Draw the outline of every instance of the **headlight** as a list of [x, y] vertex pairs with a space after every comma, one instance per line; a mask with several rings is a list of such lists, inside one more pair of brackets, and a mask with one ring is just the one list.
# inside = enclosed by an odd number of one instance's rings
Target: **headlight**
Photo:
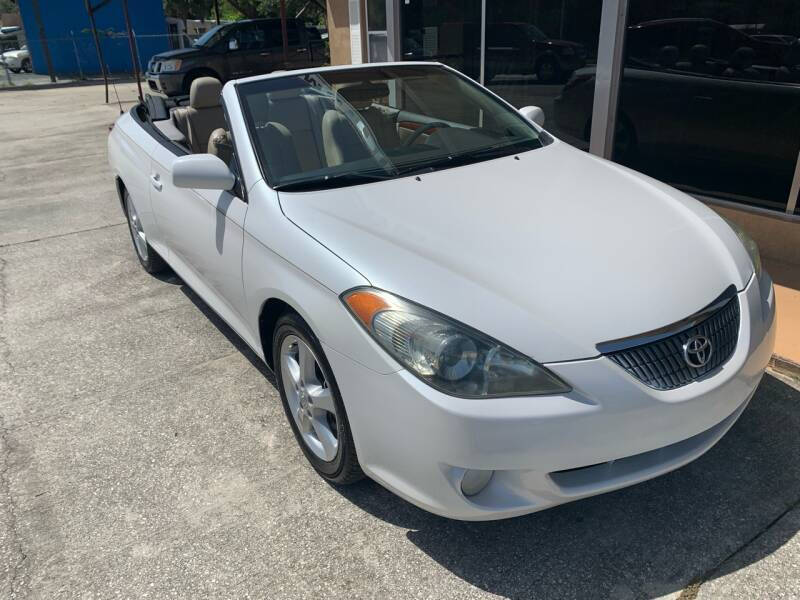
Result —
[[759, 249], [755, 241], [742, 229], [736, 224], [730, 220], [723, 217], [724, 219], [736, 234], [745, 248], [749, 255], [753, 264], [754, 270], [757, 278], [760, 278], [762, 270], [762, 266]]
[[180, 69], [182, 61], [178, 59], [174, 59], [172, 60], [166, 60], [161, 63], [161, 72], [167, 72], [177, 71]]
[[407, 369], [434, 388], [454, 396], [476, 398], [567, 393], [571, 389], [554, 374], [531, 359], [483, 334], [433, 311], [383, 291], [370, 288], [358, 288], [344, 294], [342, 298], [348, 308], [378, 344]]

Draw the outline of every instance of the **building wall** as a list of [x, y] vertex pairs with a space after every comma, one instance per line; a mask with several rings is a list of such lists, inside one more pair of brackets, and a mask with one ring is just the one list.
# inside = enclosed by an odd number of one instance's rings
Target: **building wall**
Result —
[[[45, 34], [55, 73], [59, 75], [71, 75], [81, 71], [87, 75], [101, 73], [100, 65], [91, 35], [91, 27], [84, 0], [38, 0]], [[94, 14], [105, 62], [111, 73], [130, 73], [133, 69], [121, 0], [113, 0]], [[152, 55], [169, 49], [162, 0], [131, 0], [128, 5], [132, 28], [136, 34], [141, 66], [145, 66]], [[46, 74], [47, 70], [40, 33], [36, 19], [32, 0], [19, 0], [20, 12], [35, 72]]]
[[350, 32], [348, 0], [327, 0], [327, 14], [330, 54], [331, 64], [335, 65], [350, 64], [351, 60], [350, 43]]

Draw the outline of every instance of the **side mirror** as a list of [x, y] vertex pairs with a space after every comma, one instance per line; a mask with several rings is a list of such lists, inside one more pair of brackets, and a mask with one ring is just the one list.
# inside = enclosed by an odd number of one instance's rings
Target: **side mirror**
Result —
[[228, 50], [238, 50], [239, 46], [238, 41], [236, 38], [231, 38], [228, 42]]
[[527, 119], [532, 122], [541, 127], [543, 127], [545, 120], [545, 116], [544, 112], [540, 107], [536, 106], [526, 106], [519, 109], [520, 114]]
[[232, 190], [236, 182], [236, 178], [227, 165], [218, 157], [210, 154], [194, 154], [180, 157], [174, 163], [172, 173], [173, 186], [180, 188], [188, 188], [218, 190]]

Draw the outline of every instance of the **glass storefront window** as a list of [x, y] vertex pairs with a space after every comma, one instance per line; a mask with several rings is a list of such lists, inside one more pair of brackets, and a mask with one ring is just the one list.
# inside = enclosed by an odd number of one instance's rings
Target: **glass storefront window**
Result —
[[602, 0], [491, 0], [487, 4], [485, 65], [485, 85], [518, 108], [534, 104], [544, 110], [547, 128], [560, 138], [583, 149], [589, 149], [589, 127], [594, 91], [594, 67], [597, 55]]
[[[613, 159], [690, 193], [785, 212], [800, 151], [800, 0], [627, 0], [628, 23], [617, 25], [624, 38]], [[545, 127], [564, 141], [588, 150], [594, 104], [596, 69], [603, 0], [486, 0], [484, 84], [516, 107], [535, 105], [545, 110]], [[481, 73], [481, 0], [398, 0], [402, 57], [406, 60], [436, 60], [449, 65], [477, 80]], [[789, 202], [788, 211], [800, 214], [800, 199]], [[604, 39], [607, 48], [616, 41]]]
[[481, 4], [480, 0], [401, 0], [401, 35], [402, 55], [404, 60], [426, 60], [437, 61], [455, 68], [473, 79], [478, 81], [480, 70], [480, 34]]
[[785, 211], [800, 146], [800, 6], [797, 0], [777, 0], [767, 3], [756, 0], [714, 0], [679, 2], [630, 0], [614, 154], [615, 160], [686, 191], [772, 209]]

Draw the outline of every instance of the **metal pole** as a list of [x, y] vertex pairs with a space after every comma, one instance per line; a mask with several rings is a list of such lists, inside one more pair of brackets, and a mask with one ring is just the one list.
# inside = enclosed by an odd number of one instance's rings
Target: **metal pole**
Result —
[[286, 4], [285, 0], [280, 0], [280, 14], [282, 35], [283, 49], [283, 56], [284, 62], [288, 67], [288, 36], [286, 16]]
[[6, 75], [7, 81], [9, 86], [13, 86], [14, 85], [11, 78], [10, 72], [8, 67], [4, 62], [3, 64]]
[[220, 0], [214, 0], [214, 7], [216, 20], [216, 24], [219, 25], [220, 23], [219, 1]]
[[623, 48], [627, 17], [628, 0], [606, 0], [602, 5], [598, 53], [589, 152], [607, 159], [612, 159], [619, 92], [623, 71]]
[[46, 63], [51, 82], [56, 83], [56, 78], [54, 72], [52, 61], [47, 42], [44, 25], [42, 19], [38, 0], [32, 0], [32, 5], [34, 12], [34, 16], [36, 20], [38, 28], [40, 41], [45, 58]]
[[82, 69], [80, 61], [79, 54], [75, 40], [74, 33], [71, 29], [70, 34], [72, 43], [78, 69], [80, 79], [83, 80], [85, 79]]
[[85, 0], [85, 6], [89, 17], [93, 38], [97, 53], [101, 72], [104, 80], [105, 94], [105, 103], [108, 104], [109, 98], [108, 77], [104, 59], [100, 43], [94, 18], [94, 10], [91, 6], [89, 0]]
[[486, 37], [486, 0], [481, 0], [481, 12], [480, 35], [480, 49], [479, 58], [480, 62], [479, 69], [479, 81], [481, 85], [485, 85], [485, 59]]
[[136, 79], [138, 91], [138, 96], [141, 103], [143, 100], [143, 96], [140, 79], [138, 54], [137, 54], [129, 17], [128, 4], [127, 0], [122, 0], [123, 12], [125, 21], [129, 44], [134, 71], [134, 75]]

